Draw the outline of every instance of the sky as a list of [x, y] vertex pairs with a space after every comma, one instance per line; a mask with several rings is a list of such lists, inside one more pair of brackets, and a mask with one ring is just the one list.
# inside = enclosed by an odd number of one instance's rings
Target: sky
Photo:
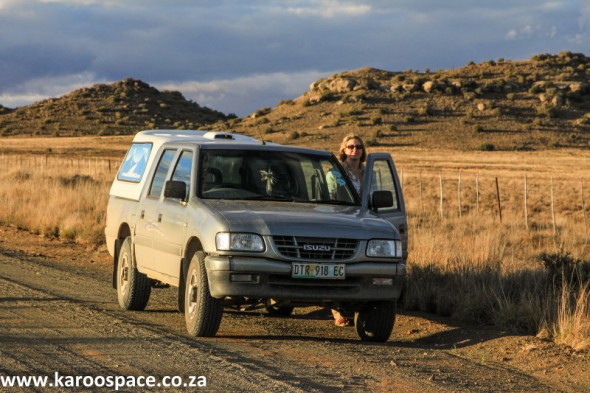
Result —
[[392, 71], [459, 68], [472, 61], [477, 63], [497, 59], [524, 60], [541, 53], [555, 54], [566, 50], [590, 56], [590, 0], [376, 0], [372, 1], [300, 0], [272, 1], [248, 0], [0, 0], [0, 105], [11, 108], [27, 105], [51, 97], [58, 97], [80, 88], [98, 83], [112, 83], [128, 77], [141, 80], [159, 89], [180, 91], [188, 100], [225, 113], [245, 116], [263, 107], [274, 107], [279, 101], [296, 98], [308, 90], [312, 82], [339, 72], [352, 70], [367, 66]]

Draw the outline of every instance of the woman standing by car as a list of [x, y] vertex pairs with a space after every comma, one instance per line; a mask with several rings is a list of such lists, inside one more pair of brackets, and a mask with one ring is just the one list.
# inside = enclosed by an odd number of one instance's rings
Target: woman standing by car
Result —
[[[340, 147], [338, 157], [352, 182], [356, 191], [360, 196], [365, 170], [364, 163], [366, 159], [366, 152], [364, 143], [361, 137], [354, 133], [350, 133], [343, 138]], [[334, 322], [336, 326], [343, 327], [353, 325], [350, 319], [343, 316], [337, 309], [332, 309], [332, 313], [334, 318]]]

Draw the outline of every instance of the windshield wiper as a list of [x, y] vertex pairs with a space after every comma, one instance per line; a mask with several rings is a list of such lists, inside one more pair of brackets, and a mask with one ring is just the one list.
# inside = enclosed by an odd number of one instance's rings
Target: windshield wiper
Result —
[[333, 199], [329, 199], [327, 200], [312, 200], [311, 202], [319, 204], [332, 204], [339, 205], [353, 206], [357, 205], [353, 202], [346, 201]]
[[316, 201], [316, 203], [319, 203], [333, 205], [334, 205], [355, 206], [354, 202], [339, 200], [341, 199], [328, 199], [324, 200]]
[[286, 201], [290, 202], [301, 201], [300, 199], [288, 196], [276, 195], [260, 195], [256, 196], [252, 196], [239, 199], [248, 200], [256, 200], [275, 201]]

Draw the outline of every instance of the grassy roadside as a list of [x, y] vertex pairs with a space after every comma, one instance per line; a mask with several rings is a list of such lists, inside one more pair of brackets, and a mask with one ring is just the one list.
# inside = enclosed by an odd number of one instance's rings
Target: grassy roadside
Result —
[[[488, 155], [455, 152], [451, 155], [426, 151], [407, 151], [394, 153], [403, 182], [409, 217], [409, 273], [404, 305], [406, 309], [426, 311], [474, 323], [493, 324], [504, 329], [539, 334], [579, 350], [590, 347], [590, 245], [588, 225], [590, 203], [584, 200], [584, 182], [590, 184], [587, 154], [551, 153], [551, 167], [542, 164], [548, 158], [543, 154], [507, 153]], [[19, 227], [37, 234], [99, 246], [102, 242], [108, 192], [117, 167], [106, 159], [71, 159], [64, 155], [53, 157], [39, 156], [5, 155], [0, 159], [0, 166], [7, 169], [0, 174], [0, 223]], [[524, 173], [528, 176], [525, 219]], [[502, 210], [502, 222], [499, 216], [498, 199]]]

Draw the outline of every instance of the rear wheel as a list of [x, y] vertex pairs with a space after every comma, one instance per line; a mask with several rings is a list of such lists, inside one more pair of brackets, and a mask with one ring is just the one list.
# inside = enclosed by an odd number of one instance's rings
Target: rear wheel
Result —
[[384, 342], [388, 340], [391, 334], [395, 322], [396, 310], [396, 302], [373, 302], [369, 303], [361, 310], [355, 313], [354, 321], [357, 333], [363, 341], [380, 342]]
[[224, 300], [213, 298], [210, 294], [205, 266], [205, 253], [201, 251], [197, 251], [194, 255], [190, 263], [186, 277], [185, 290], [185, 319], [188, 332], [193, 336], [202, 337], [213, 337], [218, 331], [223, 315]]
[[119, 305], [124, 309], [129, 310], [144, 310], [148, 303], [151, 293], [151, 280], [144, 274], [139, 272], [133, 264], [132, 250], [131, 245], [131, 238], [127, 237], [123, 242], [120, 249], [117, 267], [117, 292]]

